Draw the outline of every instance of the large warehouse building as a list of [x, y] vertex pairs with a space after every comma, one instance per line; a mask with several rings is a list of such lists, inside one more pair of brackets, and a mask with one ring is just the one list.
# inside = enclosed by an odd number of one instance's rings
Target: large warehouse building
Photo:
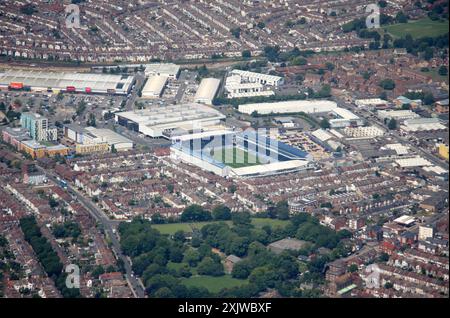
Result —
[[242, 81], [249, 83], [258, 83], [264, 85], [272, 86], [276, 87], [280, 86], [284, 84], [284, 80], [282, 77], [271, 75], [253, 72], [240, 70], [233, 70], [230, 75], [238, 75], [241, 77]]
[[211, 78], [204, 78], [201, 82], [199, 86], [195, 96], [194, 101], [198, 103], [204, 103], [202, 104], [212, 105], [213, 99], [214, 99], [216, 95], [220, 85], [220, 81], [219, 79]]
[[164, 75], [154, 75], [149, 77], [145, 85], [142, 90], [142, 98], [149, 98], [151, 99], [160, 97], [168, 80], [168, 77]]
[[177, 139], [171, 148], [171, 155], [172, 159], [182, 161], [199, 167], [203, 169], [224, 177], [235, 177], [242, 178], [272, 175], [293, 172], [311, 168], [311, 164], [312, 158], [310, 154], [275, 140], [271, 139], [265, 134], [253, 132], [231, 132], [213, 132], [199, 136], [196, 134], [183, 136]]
[[301, 112], [308, 113], [318, 113], [329, 112], [334, 110], [338, 107], [336, 103], [332, 101], [322, 100], [298, 100], [294, 101], [288, 101], [268, 103], [255, 103], [249, 104], [239, 105], [239, 112], [249, 114], [251, 114], [256, 111], [259, 114], [263, 115], [267, 115], [273, 113], [297, 113]]
[[156, 138], [161, 137], [170, 138], [174, 130], [182, 130], [186, 133], [196, 129], [204, 129], [210, 126], [216, 125], [226, 118], [222, 113], [210, 107], [196, 103], [172, 105], [152, 108], [151, 110], [139, 110], [115, 113], [116, 122], [121, 125], [126, 127], [131, 130], [142, 133], [147, 136]]
[[76, 124], [68, 124], [64, 126], [64, 136], [69, 139], [81, 145], [100, 145], [105, 143], [108, 145], [110, 152], [113, 148], [117, 151], [125, 151], [133, 149], [133, 142], [127, 138], [109, 129], [98, 129], [94, 127], [82, 127]]
[[87, 73], [63, 72], [24, 71], [22, 70], [8, 70], [0, 75], [0, 88], [5, 88], [12, 87], [16, 89], [27, 88], [33, 91], [60, 91], [90, 93], [111, 94], [120, 94], [124, 95], [129, 93], [134, 82], [134, 76], [129, 76]]

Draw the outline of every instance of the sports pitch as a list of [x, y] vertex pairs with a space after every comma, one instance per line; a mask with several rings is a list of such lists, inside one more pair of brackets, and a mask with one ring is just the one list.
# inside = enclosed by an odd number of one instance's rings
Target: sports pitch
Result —
[[237, 168], [258, 165], [263, 164], [256, 155], [252, 154], [247, 151], [236, 147], [231, 148], [224, 148], [216, 149], [211, 151], [211, 155], [214, 159], [223, 163], [232, 168]]
[[448, 21], [434, 21], [428, 18], [425, 18], [407, 23], [391, 25], [384, 28], [385, 31], [389, 33], [395, 37], [402, 37], [408, 34], [414, 38], [427, 37], [434, 37], [442, 35], [448, 33], [449, 27]]

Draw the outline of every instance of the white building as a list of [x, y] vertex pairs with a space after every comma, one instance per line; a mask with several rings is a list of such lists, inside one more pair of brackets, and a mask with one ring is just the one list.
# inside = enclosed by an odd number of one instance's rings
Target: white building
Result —
[[251, 114], [256, 111], [259, 114], [263, 115], [282, 113], [297, 113], [302, 112], [311, 114], [314, 113], [323, 113], [330, 112], [334, 110], [338, 107], [336, 103], [332, 101], [322, 100], [297, 100], [295, 101], [288, 101], [269, 103], [256, 103], [239, 105], [238, 110], [242, 113]]
[[383, 120], [386, 119], [405, 120], [417, 118], [421, 117], [416, 113], [410, 110], [379, 110], [377, 113], [378, 117]]
[[96, 138], [102, 142], [107, 142], [110, 147], [111, 151], [113, 148], [117, 151], [125, 151], [133, 149], [133, 142], [127, 138], [109, 129], [98, 129], [94, 127], [86, 127], [85, 130], [91, 133]]
[[150, 137], [170, 137], [172, 131], [179, 129], [188, 132], [194, 130], [203, 130], [220, 123], [220, 122], [227, 117], [215, 109], [208, 106], [196, 103], [172, 105], [152, 108], [151, 110], [139, 110], [115, 113], [116, 122], [121, 125]]
[[434, 234], [434, 230], [432, 226], [428, 225], [420, 225], [419, 228], [418, 238], [420, 241], [424, 241], [428, 239], [429, 238], [433, 238]]
[[363, 127], [347, 127], [343, 129], [344, 134], [349, 137], [352, 138], [372, 138], [379, 137], [384, 135], [384, 131], [381, 129], [375, 126], [367, 126]]
[[148, 79], [145, 85], [142, 90], [142, 98], [159, 98], [161, 95], [168, 80], [168, 77], [165, 75], [153, 75], [148, 78]]
[[404, 124], [400, 127], [403, 130], [408, 132], [427, 131], [444, 130], [448, 128], [440, 122], [442, 121], [438, 118], [414, 118], [416, 119], [411, 119], [405, 120]]
[[358, 99], [354, 102], [356, 106], [361, 107], [371, 108], [375, 107], [386, 106], [388, 105], [388, 102], [385, 100], [378, 98], [373, 98], [369, 99]]
[[210, 78], [203, 78], [197, 90], [194, 100], [195, 102], [210, 105], [212, 105], [213, 100], [215, 97], [219, 88], [220, 84], [220, 79]]
[[226, 79], [225, 89], [227, 92], [227, 98], [239, 98], [259, 96], [269, 96], [274, 95], [274, 91], [270, 89], [266, 88], [266, 85], [264, 85], [259, 82], [251, 82], [245, 81], [243, 77], [239, 74], [233, 74], [234, 70], [231, 75]]
[[332, 109], [333, 114], [339, 118], [332, 119], [329, 121], [332, 128], [342, 128], [350, 126], [359, 126], [364, 124], [364, 120], [360, 118], [356, 115], [350, 111], [346, 109], [337, 107], [339, 108]]
[[264, 85], [272, 86], [276, 87], [280, 86], [284, 84], [284, 80], [282, 77], [271, 75], [253, 72], [240, 70], [233, 70], [230, 75], [239, 75], [241, 78], [243, 82], [254, 83], [258, 83]]
[[180, 66], [172, 63], [155, 63], [151, 64], [146, 64], [144, 65], [145, 69], [145, 72], [144, 70], [146, 76], [166, 76], [171, 79], [177, 79], [178, 76], [180, 71]]
[[89, 93], [128, 94], [134, 82], [134, 76], [128, 76], [104, 74], [86, 73], [64, 72], [27, 71], [22, 70], [9, 70], [0, 74], [0, 87], [7, 88], [12, 83], [20, 83], [24, 86], [28, 86], [31, 90], [40, 92], [49, 90], [56, 91], [63, 91]]

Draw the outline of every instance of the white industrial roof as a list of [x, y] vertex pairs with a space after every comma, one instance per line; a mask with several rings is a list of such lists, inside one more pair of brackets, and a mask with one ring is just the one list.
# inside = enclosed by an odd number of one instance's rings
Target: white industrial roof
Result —
[[334, 138], [333, 137], [333, 135], [332, 135], [323, 129], [319, 129], [317, 130], [312, 132], [311, 134], [315, 137], [322, 141], [326, 141], [326, 140]]
[[[116, 113], [116, 118], [121, 117], [139, 124], [139, 131], [152, 136], [159, 136], [161, 130], [170, 129], [174, 129], [182, 127], [189, 127], [190, 129], [194, 129], [194, 125], [198, 124], [199, 125], [198, 129], [202, 129], [206, 126], [214, 124], [218, 121], [227, 117], [215, 109], [208, 106], [196, 103], [189, 103], [191, 104], [169, 105], [170, 106], [155, 107], [151, 109], [122, 112]], [[152, 130], [151, 134], [148, 132]]]
[[346, 109], [337, 107], [339, 108], [337, 108], [333, 109], [333, 113], [337, 115], [343, 119], [348, 120], [354, 120], [359, 119], [359, 117], [350, 111]]
[[160, 96], [167, 82], [168, 78], [166, 75], [154, 75], [149, 77], [144, 87], [143, 86], [142, 95], [143, 97], [150, 96]]
[[12, 82], [21, 82], [26, 86], [46, 88], [49, 87], [56, 89], [64, 89], [68, 86], [74, 86], [77, 90], [82, 90], [88, 87], [95, 91], [96, 90], [105, 91], [109, 89], [120, 90], [127, 90], [133, 81], [133, 76], [127, 76], [104, 74], [86, 73], [64, 72], [27, 71], [21, 70], [8, 70], [5, 72], [0, 74], [0, 85], [8, 85]]
[[448, 173], [448, 170], [446, 170], [439, 166], [426, 166], [428, 167], [423, 167], [422, 169], [428, 172], [433, 172], [440, 175], [441, 174]]
[[409, 119], [404, 122], [404, 125], [401, 126], [401, 129], [407, 131], [426, 131], [441, 130], [445, 130], [447, 127], [441, 123], [441, 121], [437, 118], [417, 118], [413, 119]]
[[415, 167], [432, 166], [432, 163], [425, 159], [419, 156], [415, 156], [417, 157], [408, 158], [404, 158], [395, 160], [395, 161], [399, 166], [403, 168], [408, 167]]
[[132, 143], [132, 141], [125, 137], [109, 129], [98, 129], [94, 127], [86, 127], [85, 129], [97, 137], [110, 144], [131, 143]]
[[219, 88], [220, 84], [220, 79], [210, 78], [204, 78], [201, 82], [195, 96], [195, 101], [198, 102], [210, 103], [214, 98]]
[[180, 68], [180, 66], [172, 63], [154, 63], [152, 64], [145, 64], [145, 74], [149, 74], [162, 75], [171, 76], [175, 75], [179, 72]]
[[334, 110], [338, 107], [336, 103], [332, 101], [324, 100], [297, 100], [293, 101], [288, 101], [269, 103], [259, 103], [247, 104], [239, 105], [239, 112], [244, 113], [250, 114], [254, 111], [256, 111], [260, 114], [281, 113], [298, 113], [296, 112], [314, 113], [329, 112]]
[[410, 110], [379, 110], [377, 115], [383, 118], [398, 118], [402, 119], [402, 118], [406, 119], [419, 118], [421, 117], [416, 113]]
[[387, 101], [379, 98], [374, 98], [370, 99], [361, 99], [355, 100], [355, 104], [359, 106], [368, 105], [383, 105], [388, 103]]
[[394, 220], [394, 222], [405, 225], [410, 225], [414, 223], [415, 222], [415, 218], [411, 216], [407, 215], [404, 215]]
[[255, 78], [262, 79], [268, 81], [278, 81], [282, 79], [282, 77], [271, 75], [253, 72], [240, 70], [234, 70], [230, 73], [235, 74], [237, 74], [243, 77]]
[[396, 144], [388, 144], [387, 143], [386, 148], [396, 151], [397, 154], [400, 155], [404, 155], [408, 154], [408, 147], [405, 146], [399, 143], [394, 143]]

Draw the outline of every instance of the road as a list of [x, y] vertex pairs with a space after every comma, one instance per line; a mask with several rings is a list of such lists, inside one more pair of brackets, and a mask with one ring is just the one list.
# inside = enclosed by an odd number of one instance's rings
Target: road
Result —
[[[74, 187], [67, 182], [67, 188], [69, 193], [77, 198], [78, 201], [84, 206], [94, 219], [102, 225], [107, 236], [111, 241], [111, 247], [117, 259], [121, 259], [124, 265], [126, 278], [136, 298], [145, 298], [145, 291], [142, 285], [136, 277], [132, 274], [131, 261], [122, 253], [119, 240], [115, 233], [117, 227], [120, 222], [115, 220], [110, 220], [101, 210]], [[38, 169], [46, 174], [48, 178], [57, 184], [59, 183], [57, 177], [51, 172], [37, 165]]]

